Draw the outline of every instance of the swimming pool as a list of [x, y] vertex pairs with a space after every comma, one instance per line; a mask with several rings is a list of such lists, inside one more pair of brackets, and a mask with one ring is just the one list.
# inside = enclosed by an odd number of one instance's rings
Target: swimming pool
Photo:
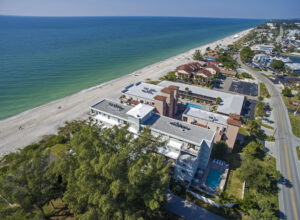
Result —
[[215, 189], [219, 186], [222, 176], [223, 172], [215, 169], [211, 169], [205, 183], [206, 185], [214, 189]]
[[203, 106], [189, 103], [187, 103], [186, 106], [189, 107], [197, 108], [202, 110], [205, 108]]

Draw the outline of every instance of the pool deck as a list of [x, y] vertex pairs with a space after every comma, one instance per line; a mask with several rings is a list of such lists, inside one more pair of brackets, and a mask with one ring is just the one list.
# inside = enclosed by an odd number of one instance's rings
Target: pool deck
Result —
[[198, 184], [193, 184], [193, 187], [206, 193], [210, 195], [216, 191], [217, 190], [213, 189], [205, 184], [208, 176], [211, 169], [222, 171], [222, 175], [221, 180], [219, 186], [219, 188], [223, 191], [225, 187], [228, 174], [229, 170], [226, 166], [215, 164], [211, 158], [210, 160], [207, 167]]
[[180, 99], [181, 102], [185, 105], [190, 104], [200, 106], [202, 107], [202, 110], [210, 111], [212, 110], [212, 106], [211, 106], [207, 104], [195, 102], [196, 101], [184, 99]]

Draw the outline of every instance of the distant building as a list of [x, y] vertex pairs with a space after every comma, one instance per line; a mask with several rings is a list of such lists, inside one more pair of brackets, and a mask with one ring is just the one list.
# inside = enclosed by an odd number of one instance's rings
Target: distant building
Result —
[[105, 127], [119, 126], [123, 126], [127, 123], [129, 127], [128, 130], [137, 136], [144, 127], [148, 126], [151, 132], [154, 137], [161, 137], [166, 144], [158, 149], [158, 153], [165, 155], [173, 165], [174, 169], [174, 178], [179, 181], [183, 182], [187, 185], [189, 185], [197, 172], [204, 172], [208, 164], [215, 135], [214, 131], [167, 117], [155, 114], [155, 108], [141, 103], [134, 107], [124, 105], [105, 99], [90, 107], [94, 122]]
[[234, 77], [237, 75], [237, 72], [233, 70], [229, 70], [221, 69], [220, 72], [221, 74], [229, 76]]
[[267, 54], [271, 54], [274, 48], [274, 45], [258, 44], [260, 45], [255, 45], [251, 47], [251, 51], [252, 50], [256, 52], [261, 52]]
[[269, 66], [269, 65], [271, 61], [271, 59], [268, 55], [264, 54], [257, 54], [253, 57], [252, 62], [253, 64], [258, 67], [263, 66]]
[[[202, 68], [202, 65], [198, 62], [191, 62], [177, 67], [176, 70], [176, 77], [182, 79], [187, 78], [191, 78], [193, 75], [195, 73]], [[202, 64], [204, 65], [203, 62]]]
[[228, 46], [224, 45], [219, 45], [219, 49], [226, 51], [230, 50], [230, 48]]
[[215, 61], [218, 59], [216, 57], [210, 56], [205, 56], [203, 60], [206, 61]]

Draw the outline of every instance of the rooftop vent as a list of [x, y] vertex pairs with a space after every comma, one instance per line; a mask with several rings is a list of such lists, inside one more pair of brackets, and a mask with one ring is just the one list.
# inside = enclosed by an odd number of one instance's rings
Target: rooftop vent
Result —
[[190, 128], [178, 122], [170, 122], [170, 124], [176, 127], [180, 128], [184, 131], [185, 130], [190, 130]]
[[120, 105], [113, 103], [109, 102], [109, 106], [110, 106], [118, 110], [119, 111], [125, 110], [123, 109], [125, 108]]

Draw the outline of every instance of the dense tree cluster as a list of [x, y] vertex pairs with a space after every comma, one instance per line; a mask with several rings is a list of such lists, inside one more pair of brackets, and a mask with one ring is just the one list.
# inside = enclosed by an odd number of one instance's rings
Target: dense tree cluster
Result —
[[278, 193], [277, 184], [278, 179], [281, 177], [281, 174], [269, 164], [263, 161], [268, 157], [263, 150], [265, 146], [259, 141], [253, 139], [243, 150], [243, 160], [240, 168], [239, 169], [239, 178], [246, 182], [246, 190], [245, 197], [240, 204], [240, 208], [248, 213], [250, 219], [277, 219], [276, 215], [277, 213], [276, 205], [277, 201], [269, 199], [271, 195]]
[[[17, 153], [6, 156], [1, 160], [0, 179], [0, 219], [42, 219], [51, 217], [44, 211], [43, 207], [54, 199], [61, 199], [72, 216], [77, 216], [81, 219], [159, 219], [162, 215], [162, 206], [166, 200], [165, 195], [169, 182], [169, 164], [165, 162], [164, 157], [156, 153], [156, 148], [164, 143], [152, 137], [149, 129], [145, 129], [138, 138], [127, 131], [127, 126], [120, 128], [103, 129], [84, 121], [74, 121], [59, 129], [58, 135], [30, 146]], [[67, 149], [57, 154], [52, 153], [55, 146], [63, 146]]]
[[287, 87], [286, 87], [282, 90], [282, 94], [287, 97], [292, 97], [293, 95], [291, 89], [290, 89]]
[[278, 60], [274, 59], [271, 61], [270, 67], [275, 70], [279, 71], [283, 71], [285, 70], [285, 66], [283, 61], [282, 60]]
[[247, 63], [252, 61], [253, 58], [255, 54], [254, 53], [251, 49], [250, 47], [245, 47], [241, 50], [240, 55], [240, 57], [242, 61]]
[[235, 69], [237, 65], [237, 61], [233, 58], [231, 53], [227, 52], [223, 52], [225, 53], [219, 54], [218, 61], [222, 63], [225, 68], [230, 69]]

